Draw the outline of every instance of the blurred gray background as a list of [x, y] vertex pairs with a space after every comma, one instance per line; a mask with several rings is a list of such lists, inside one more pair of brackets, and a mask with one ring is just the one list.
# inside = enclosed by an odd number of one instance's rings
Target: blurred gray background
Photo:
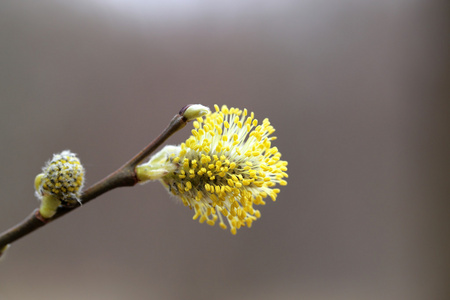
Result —
[[[25, 218], [38, 204], [33, 194], [33, 179], [53, 153], [69, 148], [78, 154], [87, 170], [87, 187], [116, 169], [159, 134], [181, 107], [189, 103], [222, 104], [253, 110], [259, 120], [268, 117], [277, 130], [275, 144], [289, 164], [288, 186], [283, 187], [276, 203], [270, 202], [261, 208], [262, 216], [251, 229], [241, 229], [237, 235], [192, 220], [193, 212], [171, 198], [158, 182], [114, 190], [13, 244], [0, 266], [0, 300], [37, 299], [210, 299], [449, 299], [449, 258], [449, 133], [449, 26], [448, 1], [404, 0], [364, 1], [302, 0], [202, 1], [198, 0], [174, 1], [114, 0], [76, 1], [5, 1], [0, 2], [0, 143], [1, 189], [0, 232]], [[190, 132], [191, 124], [168, 140], [174, 144], [185, 140]]]

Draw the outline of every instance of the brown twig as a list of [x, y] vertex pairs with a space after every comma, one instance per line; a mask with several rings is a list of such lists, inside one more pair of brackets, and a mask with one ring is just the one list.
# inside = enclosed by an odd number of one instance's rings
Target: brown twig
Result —
[[[84, 204], [114, 188], [126, 186], [133, 186], [138, 182], [135, 171], [135, 167], [146, 158], [174, 133], [184, 127], [188, 121], [183, 115], [189, 105], [184, 107], [178, 114], [174, 116], [167, 128], [154, 140], [134, 157], [120, 168], [103, 179], [84, 191], [81, 196], [81, 203]], [[38, 209], [34, 210], [31, 214], [20, 223], [14, 226], [0, 234], [0, 249], [25, 236], [48, 223], [57, 219], [79, 207], [79, 206], [67, 208], [60, 207], [55, 215], [48, 219], [44, 219], [40, 214]]]

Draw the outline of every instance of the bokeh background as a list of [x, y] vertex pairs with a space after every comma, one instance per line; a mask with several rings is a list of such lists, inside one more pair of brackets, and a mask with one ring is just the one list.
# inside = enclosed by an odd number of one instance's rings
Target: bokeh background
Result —
[[[289, 180], [276, 201], [261, 208], [262, 216], [251, 229], [241, 229], [237, 235], [190, 220], [194, 214], [167, 194], [159, 182], [114, 190], [51, 224], [14, 243], [0, 265], [0, 300], [39, 299], [210, 299], [448, 299], [450, 276], [449, 160], [449, 9], [448, 1], [418, 0], [351, 0], [151, 1], [138, 0], [0, 1], [0, 141], [1, 190], [0, 232], [25, 218], [38, 204], [33, 194], [33, 179], [52, 154], [68, 148], [77, 153], [87, 169], [87, 187], [116, 169], [159, 134], [176, 112], [187, 103], [222, 104], [253, 110], [259, 120], [268, 117], [277, 130], [275, 144], [289, 163]], [[187, 139], [191, 124], [168, 140], [174, 144]]]

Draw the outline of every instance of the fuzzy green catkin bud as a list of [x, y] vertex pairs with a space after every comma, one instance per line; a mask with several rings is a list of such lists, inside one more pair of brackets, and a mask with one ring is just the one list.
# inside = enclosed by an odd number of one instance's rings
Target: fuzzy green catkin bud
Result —
[[157, 180], [168, 174], [176, 169], [176, 165], [172, 163], [167, 163], [169, 157], [174, 156], [179, 152], [179, 147], [167, 145], [150, 159], [147, 163], [137, 166], [135, 170], [137, 178], [140, 183], [144, 183], [151, 180]]
[[189, 121], [201, 117], [210, 113], [210, 109], [207, 107], [200, 104], [192, 104], [187, 107], [183, 114], [183, 118], [184, 117]]

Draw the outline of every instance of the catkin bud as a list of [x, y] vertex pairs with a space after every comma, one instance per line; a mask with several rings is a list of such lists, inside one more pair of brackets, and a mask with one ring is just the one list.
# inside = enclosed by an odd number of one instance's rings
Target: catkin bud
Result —
[[209, 112], [210, 114], [210, 109], [207, 107], [200, 104], [192, 104], [183, 108], [180, 112], [181, 115], [189, 121], [190, 121], [208, 114]]
[[66, 150], [58, 154], [54, 154], [52, 160], [46, 163], [41, 174], [37, 175], [35, 181], [36, 196], [41, 200], [40, 214], [45, 218], [50, 218], [55, 214], [58, 206], [71, 207], [81, 203], [80, 198], [81, 190], [84, 183], [84, 169], [76, 155], [68, 150]]

